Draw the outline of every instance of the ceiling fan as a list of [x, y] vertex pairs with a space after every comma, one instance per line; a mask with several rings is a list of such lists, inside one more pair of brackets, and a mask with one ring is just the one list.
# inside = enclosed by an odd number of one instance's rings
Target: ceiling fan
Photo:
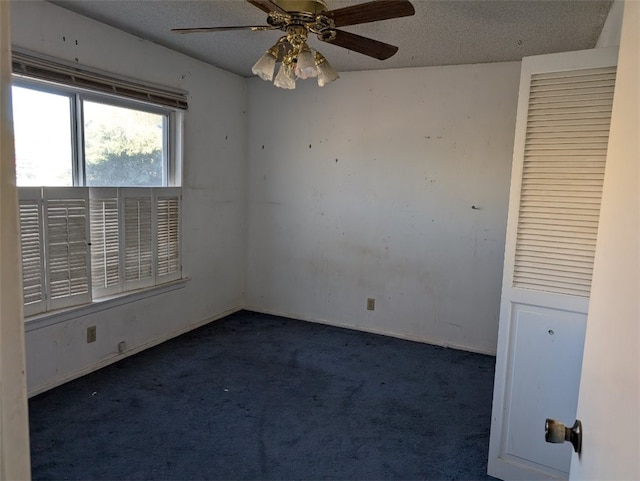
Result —
[[253, 73], [268, 81], [273, 81], [276, 63], [281, 61], [281, 67], [273, 82], [275, 86], [287, 89], [294, 89], [296, 78], [304, 79], [317, 76], [319, 86], [323, 86], [338, 78], [338, 74], [320, 52], [311, 49], [307, 44], [308, 33], [316, 34], [320, 41], [336, 45], [381, 60], [389, 58], [398, 51], [398, 47], [382, 42], [338, 29], [343, 27], [414, 15], [415, 11], [409, 0], [375, 0], [360, 4], [337, 9], [329, 10], [324, 0], [245, 0], [268, 14], [265, 26], [242, 26], [179, 28], [171, 29], [178, 34], [243, 30], [262, 31], [281, 30], [286, 33], [256, 62], [252, 69]]

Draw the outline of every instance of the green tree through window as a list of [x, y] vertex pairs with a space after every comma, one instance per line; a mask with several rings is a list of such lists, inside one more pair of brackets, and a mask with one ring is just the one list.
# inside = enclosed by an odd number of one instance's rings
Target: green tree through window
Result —
[[164, 165], [163, 146], [164, 125], [167, 119], [164, 115], [94, 102], [84, 100], [83, 104], [86, 186], [136, 186], [143, 187], [162, 186]]

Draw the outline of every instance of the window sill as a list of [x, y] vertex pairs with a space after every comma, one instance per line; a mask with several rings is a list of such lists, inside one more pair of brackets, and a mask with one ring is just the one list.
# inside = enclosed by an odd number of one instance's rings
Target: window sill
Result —
[[147, 298], [159, 295], [184, 288], [189, 279], [188, 277], [160, 285], [119, 294], [98, 299], [90, 303], [35, 315], [25, 318], [25, 332], [29, 332], [70, 320], [76, 318], [85, 316]]

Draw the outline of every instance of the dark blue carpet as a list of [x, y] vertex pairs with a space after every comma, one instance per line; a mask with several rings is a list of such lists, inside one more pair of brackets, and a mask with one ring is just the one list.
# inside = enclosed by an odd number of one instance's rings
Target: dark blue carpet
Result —
[[493, 480], [486, 474], [494, 365], [494, 357], [453, 350], [371, 334], [242, 311], [29, 400], [33, 480], [138, 480]]

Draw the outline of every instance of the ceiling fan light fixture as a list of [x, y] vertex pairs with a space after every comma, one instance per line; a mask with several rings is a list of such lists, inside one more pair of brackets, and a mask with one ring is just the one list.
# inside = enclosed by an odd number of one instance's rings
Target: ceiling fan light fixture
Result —
[[298, 78], [305, 79], [315, 77], [319, 74], [316, 67], [315, 57], [311, 50], [307, 47], [308, 48], [304, 49], [298, 54], [295, 69], [295, 73]]
[[339, 75], [333, 68], [324, 56], [318, 52], [316, 52], [315, 57], [315, 61], [316, 67], [318, 74], [318, 85], [322, 87], [331, 82], [339, 78]]
[[[370, 0], [360, 4], [329, 10], [325, 0], [245, 0], [267, 14], [267, 25], [176, 28], [171, 30], [179, 34], [240, 30], [263, 31], [280, 30], [286, 33], [252, 66], [252, 72], [265, 81], [273, 81], [275, 86], [287, 89], [294, 89], [297, 78], [304, 79], [317, 77], [317, 83], [321, 87], [339, 78], [339, 76], [322, 54], [309, 48], [307, 41], [309, 33], [315, 34], [320, 41], [328, 43], [380, 60], [386, 60], [398, 52], [398, 47], [339, 29], [342, 27], [393, 19], [415, 15], [415, 9], [410, 0]], [[280, 61], [281, 67], [274, 80], [275, 67]]]
[[293, 66], [291, 64], [283, 63], [282, 64], [274, 81], [274, 85], [280, 88], [292, 90], [295, 89], [296, 85], [295, 81], [296, 79]]
[[276, 46], [274, 46], [263, 54], [260, 58], [254, 65], [252, 68], [252, 72], [257, 75], [262, 79], [266, 81], [272, 81], [275, 70], [277, 59], [277, 54], [278, 54]]
[[276, 87], [287, 89], [295, 89], [296, 80], [318, 77], [318, 85], [323, 86], [339, 77], [336, 71], [332, 68], [323, 55], [316, 51], [311, 49], [307, 43], [308, 30], [301, 25], [290, 25], [287, 29], [287, 34], [279, 39], [277, 43], [266, 52], [256, 63], [252, 69], [253, 73], [266, 81], [272, 81], [275, 68], [275, 64], [281, 61], [281, 66], [273, 82]]

